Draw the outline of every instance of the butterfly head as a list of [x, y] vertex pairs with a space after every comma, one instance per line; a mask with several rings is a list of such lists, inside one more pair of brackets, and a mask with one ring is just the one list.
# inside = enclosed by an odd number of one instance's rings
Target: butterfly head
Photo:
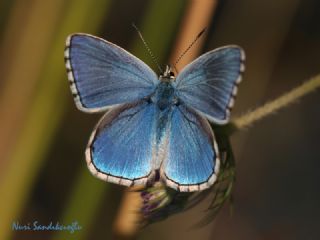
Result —
[[167, 65], [165, 70], [162, 75], [161, 73], [160, 76], [160, 80], [163, 81], [173, 81], [171, 80], [175, 79], [175, 75], [170, 65]]

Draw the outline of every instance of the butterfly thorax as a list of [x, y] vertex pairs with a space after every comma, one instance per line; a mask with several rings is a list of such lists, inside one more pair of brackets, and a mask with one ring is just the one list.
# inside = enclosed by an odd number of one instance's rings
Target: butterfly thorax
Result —
[[166, 111], [171, 108], [171, 107], [177, 103], [177, 98], [176, 98], [174, 89], [171, 83], [172, 82], [167, 82], [161, 81], [158, 85], [153, 96], [151, 97], [151, 101], [155, 104], [156, 104], [160, 111]]
[[152, 102], [157, 105], [160, 110], [161, 111], [165, 111], [169, 108], [170, 108], [177, 103], [177, 99], [175, 95], [174, 86], [173, 88], [172, 83], [175, 79], [174, 74], [171, 70], [170, 66], [167, 65], [166, 69], [163, 74], [160, 75], [159, 80], [160, 82], [151, 98]]

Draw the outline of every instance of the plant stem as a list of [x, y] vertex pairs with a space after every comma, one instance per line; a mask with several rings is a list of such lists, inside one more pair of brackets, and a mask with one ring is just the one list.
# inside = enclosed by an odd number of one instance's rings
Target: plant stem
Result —
[[301, 85], [273, 100], [256, 109], [237, 118], [232, 122], [238, 130], [248, 127], [257, 121], [263, 118], [268, 116], [273, 113], [293, 103], [299, 99], [320, 87], [320, 74], [312, 78], [307, 81]]

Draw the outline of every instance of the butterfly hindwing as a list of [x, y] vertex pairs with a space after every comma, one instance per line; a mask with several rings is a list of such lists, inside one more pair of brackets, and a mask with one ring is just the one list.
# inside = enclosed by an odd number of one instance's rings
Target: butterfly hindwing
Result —
[[97, 37], [86, 34], [78, 34], [71, 35], [67, 38], [65, 54], [66, 66], [68, 73], [68, 77], [77, 107], [81, 110], [87, 112], [95, 112], [104, 110], [118, 104], [127, 103], [142, 99], [153, 92], [158, 82], [157, 76], [147, 65], [137, 58], [123, 49], [107, 41]]
[[243, 62], [245, 58], [244, 52], [240, 47], [234, 46], [226, 46], [209, 52], [201, 56], [186, 66], [178, 76], [174, 84], [176, 89], [176, 93], [179, 99], [187, 105], [202, 113], [211, 121], [218, 124], [224, 124], [228, 122], [231, 108], [233, 107], [234, 102], [234, 98], [237, 92], [237, 86], [241, 79], [241, 74], [244, 70], [244, 66]]
[[90, 171], [99, 178], [106, 181], [128, 186], [135, 185], [145, 185], [150, 174], [153, 168], [154, 148], [155, 148], [154, 139], [156, 115], [157, 110], [154, 104], [144, 101], [132, 104], [127, 104], [111, 109], [100, 121], [91, 136], [86, 152], [86, 158]]
[[220, 165], [218, 148], [214, 138], [214, 136], [208, 121], [193, 110], [183, 105], [176, 106], [172, 113], [170, 130], [168, 134], [167, 156], [162, 165], [161, 172], [162, 177], [168, 186], [183, 192], [197, 191], [205, 189], [209, 187], [215, 182]]

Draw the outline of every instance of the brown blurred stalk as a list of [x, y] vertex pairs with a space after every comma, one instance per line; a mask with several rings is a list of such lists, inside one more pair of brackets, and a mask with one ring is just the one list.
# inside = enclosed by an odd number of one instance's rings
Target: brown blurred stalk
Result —
[[[185, 14], [181, 23], [180, 30], [178, 33], [175, 44], [174, 49], [170, 58], [170, 63], [174, 63], [180, 56], [189, 46], [191, 42], [197, 35], [200, 31], [209, 26], [210, 22], [213, 17], [217, 4], [217, 0], [207, 0], [197, 1], [195, 0], [190, 2], [190, 4]], [[199, 55], [202, 46], [205, 40], [205, 37], [202, 37], [197, 40], [197, 43], [190, 48], [187, 53], [179, 62], [177, 66], [178, 69], [181, 69]]]
[[[193, 0], [188, 6], [183, 17], [177, 38], [175, 43], [174, 50], [170, 58], [170, 63], [174, 63], [182, 52], [187, 48], [192, 41], [203, 28], [209, 26], [209, 25], [218, 1], [212, 0], [207, 0], [197, 1]], [[139, 224], [140, 216], [137, 211], [141, 206], [141, 201], [139, 193], [131, 191], [129, 188], [125, 193], [117, 216], [114, 223], [114, 233], [117, 238], [126, 239], [134, 239], [139, 231]], [[197, 42], [180, 62], [179, 66], [182, 67], [198, 56], [204, 39], [204, 37]]]

